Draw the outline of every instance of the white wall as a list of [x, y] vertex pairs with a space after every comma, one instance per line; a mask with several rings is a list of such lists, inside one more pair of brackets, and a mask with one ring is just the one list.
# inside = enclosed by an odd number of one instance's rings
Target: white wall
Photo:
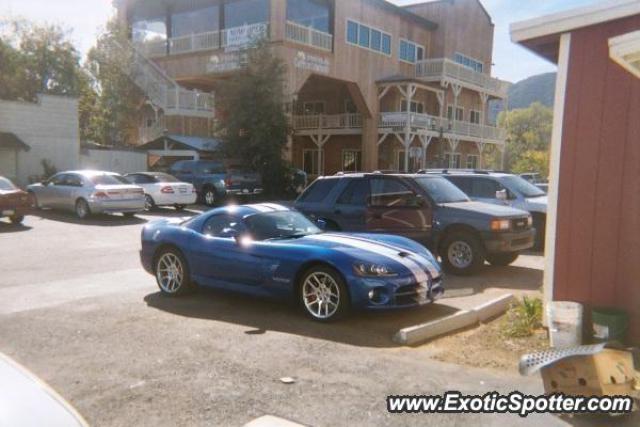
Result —
[[78, 112], [78, 103], [77, 99], [66, 97], [46, 95], [39, 95], [38, 102], [34, 103], [10, 101], [0, 101], [0, 130], [13, 133], [31, 147], [29, 152], [18, 151], [18, 167], [16, 180], [19, 185], [27, 185], [29, 175], [40, 175], [44, 173], [41, 164], [42, 159], [47, 159], [59, 170], [77, 169], [79, 165], [79, 150], [80, 146]]
[[0, 175], [8, 178], [13, 181], [17, 180], [16, 161], [16, 154], [15, 150], [11, 149], [4, 149], [0, 148]]
[[127, 150], [112, 150], [90, 149], [82, 149], [80, 157], [80, 169], [86, 169], [103, 170], [121, 173], [138, 172], [147, 170], [147, 154], [144, 152], [138, 152]]

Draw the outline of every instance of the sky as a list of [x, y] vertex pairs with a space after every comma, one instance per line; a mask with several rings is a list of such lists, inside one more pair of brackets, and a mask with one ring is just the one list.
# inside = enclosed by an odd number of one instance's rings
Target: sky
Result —
[[[495, 77], [514, 82], [539, 73], [555, 71], [555, 66], [521, 47], [511, 43], [509, 35], [509, 23], [607, 0], [480, 0], [495, 22], [494, 63], [493, 73]], [[19, 17], [42, 23], [46, 22], [59, 24], [70, 31], [69, 37], [84, 55], [92, 45], [109, 17], [114, 13], [111, 0], [0, 0], [0, 20]], [[399, 5], [418, 3], [416, 0], [391, 0]]]

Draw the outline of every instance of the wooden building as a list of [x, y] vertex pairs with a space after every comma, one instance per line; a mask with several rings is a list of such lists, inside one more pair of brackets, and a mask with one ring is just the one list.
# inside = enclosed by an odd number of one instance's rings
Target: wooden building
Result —
[[548, 299], [578, 301], [590, 307], [607, 306], [622, 308], [630, 314], [631, 339], [640, 344], [640, 0], [614, 0], [583, 8], [514, 24], [511, 29], [512, 39], [558, 65], [554, 123], [551, 152], [551, 173], [546, 243], [545, 293]]
[[494, 25], [479, 0], [440, 0], [402, 7], [380, 0], [117, 0], [119, 15], [131, 29], [131, 46], [121, 47], [133, 52], [136, 59], [134, 79], [149, 95], [150, 103], [141, 113], [140, 144], [155, 139], [165, 130], [172, 134], [203, 137], [210, 136], [214, 118], [212, 94], [230, 75], [244, 67], [243, 49], [255, 38], [265, 38], [287, 65], [286, 85], [294, 134], [288, 142], [288, 156], [295, 165], [313, 175], [381, 169], [412, 170], [430, 166], [481, 167], [481, 155], [487, 146], [504, 147], [504, 132], [487, 122], [488, 101], [506, 98], [509, 83], [490, 77]]

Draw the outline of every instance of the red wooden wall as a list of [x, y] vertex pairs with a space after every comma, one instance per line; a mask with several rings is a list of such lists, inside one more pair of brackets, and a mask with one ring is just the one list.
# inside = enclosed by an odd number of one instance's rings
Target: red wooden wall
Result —
[[578, 301], [591, 306], [615, 306], [627, 310], [631, 316], [631, 335], [633, 343], [640, 344], [640, 80], [609, 59], [608, 38], [640, 29], [640, 15], [627, 18], [572, 31], [562, 140], [554, 279], [554, 299]]

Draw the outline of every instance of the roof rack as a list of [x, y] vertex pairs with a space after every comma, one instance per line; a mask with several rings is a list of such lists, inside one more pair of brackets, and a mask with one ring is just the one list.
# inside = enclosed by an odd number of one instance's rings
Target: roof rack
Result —
[[431, 173], [436, 174], [458, 174], [456, 173], [465, 174], [463, 173], [470, 174], [485, 174], [487, 175], [496, 172], [492, 170], [480, 169], [424, 169], [417, 172], [420, 174], [427, 174]]

